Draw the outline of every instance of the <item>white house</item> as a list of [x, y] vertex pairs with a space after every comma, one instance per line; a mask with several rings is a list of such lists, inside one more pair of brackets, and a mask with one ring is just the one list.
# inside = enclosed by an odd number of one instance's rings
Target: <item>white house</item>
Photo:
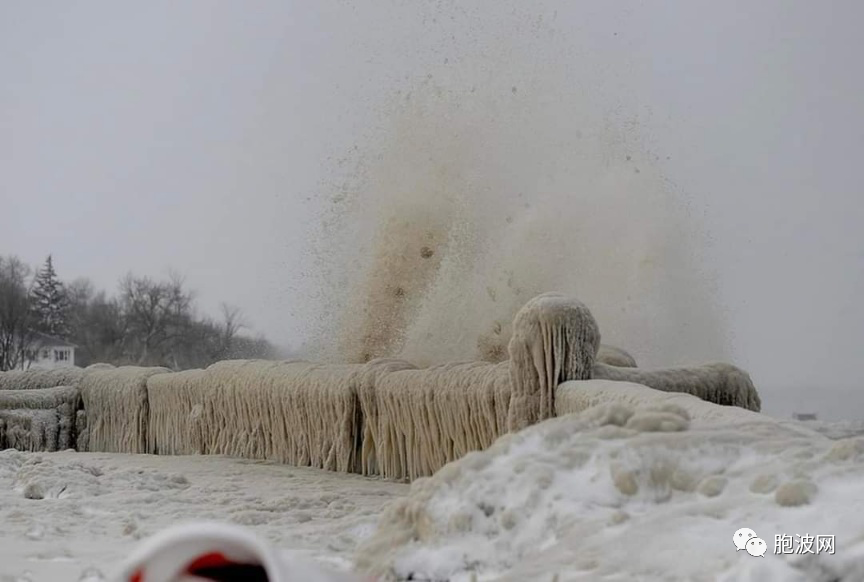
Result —
[[61, 339], [41, 333], [37, 333], [34, 338], [29, 355], [31, 355], [29, 369], [51, 369], [65, 367], [71, 367], [75, 365], [75, 353], [76, 345]]
[[800, 421], [813, 421], [817, 420], [817, 413], [793, 413], [793, 419]]

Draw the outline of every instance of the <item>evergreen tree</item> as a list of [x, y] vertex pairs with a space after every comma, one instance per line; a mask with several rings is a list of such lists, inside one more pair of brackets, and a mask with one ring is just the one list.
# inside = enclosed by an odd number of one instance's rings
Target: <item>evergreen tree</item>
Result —
[[67, 324], [67, 317], [69, 309], [69, 302], [64, 285], [58, 278], [54, 269], [51, 255], [49, 255], [43, 267], [36, 275], [32, 291], [33, 307], [36, 330], [60, 338], [66, 338], [69, 332]]

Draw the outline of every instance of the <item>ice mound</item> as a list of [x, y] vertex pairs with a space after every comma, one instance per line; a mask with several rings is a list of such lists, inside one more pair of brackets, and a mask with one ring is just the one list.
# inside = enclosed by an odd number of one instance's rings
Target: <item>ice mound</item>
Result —
[[[797, 424], [776, 422], [759, 414], [719, 409], [714, 416], [686, 400], [675, 402], [654, 398], [656, 391], [630, 384], [631, 400], [596, 404], [577, 413], [550, 420], [502, 438], [485, 452], [475, 452], [444, 467], [431, 477], [414, 482], [407, 497], [393, 503], [383, 515], [376, 533], [358, 550], [357, 567], [392, 580], [550, 580], [556, 574], [558, 580], [862, 580], [864, 548], [864, 501], [859, 485], [864, 477], [864, 439], [834, 441]], [[774, 553], [775, 535], [834, 535], [836, 553], [813, 555]], [[761, 559], [735, 549], [732, 534], [741, 527], [751, 528], [764, 539], [770, 551]], [[641, 400], [632, 394], [649, 391]]]

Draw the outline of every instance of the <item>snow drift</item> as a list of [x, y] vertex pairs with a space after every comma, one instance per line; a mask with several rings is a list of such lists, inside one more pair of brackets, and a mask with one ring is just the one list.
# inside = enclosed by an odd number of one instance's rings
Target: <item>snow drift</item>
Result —
[[376, 532], [358, 549], [356, 563], [361, 571], [391, 580], [443, 580], [466, 582], [476, 576], [484, 580], [511, 581], [559, 579], [564, 580], [639, 579], [714, 580], [719, 572], [729, 580], [859, 580], [864, 520], [852, 518], [837, 537], [837, 554], [768, 556], [764, 562], [736, 552], [730, 538], [739, 527], [751, 527], [773, 547], [774, 534], [839, 534], [836, 514], [861, 516], [864, 504], [854, 483], [864, 477], [864, 438], [833, 441], [794, 422], [782, 423], [736, 407], [716, 406], [685, 394], [667, 394], [642, 386], [605, 381], [569, 382], [559, 387], [557, 405], [583, 411], [547, 421], [501, 438], [486, 451], [471, 453], [428, 478], [415, 480], [407, 497], [388, 506]]

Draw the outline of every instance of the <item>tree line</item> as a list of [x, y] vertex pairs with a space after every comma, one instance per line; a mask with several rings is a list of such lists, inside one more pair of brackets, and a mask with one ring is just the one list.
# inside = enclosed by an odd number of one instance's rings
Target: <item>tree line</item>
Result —
[[183, 279], [174, 273], [162, 281], [129, 273], [120, 280], [117, 293], [110, 295], [103, 290], [97, 290], [90, 280], [83, 278], [66, 283], [59, 278], [54, 268], [51, 255], [40, 269], [33, 269], [15, 256], [0, 256], [0, 370], [26, 369], [35, 358], [42, 333], [76, 344], [75, 363], [80, 366], [103, 362], [118, 365], [163, 366], [176, 370], [202, 368], [222, 359], [245, 358], [276, 359], [284, 355], [262, 335], [251, 336], [239, 308], [222, 303], [218, 319], [198, 313], [194, 292], [186, 288]]

